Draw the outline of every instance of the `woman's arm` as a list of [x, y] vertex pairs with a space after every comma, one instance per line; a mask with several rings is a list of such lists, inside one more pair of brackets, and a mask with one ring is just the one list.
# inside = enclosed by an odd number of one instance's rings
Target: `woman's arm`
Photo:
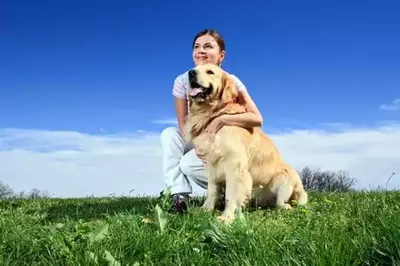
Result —
[[175, 104], [175, 108], [177, 119], [179, 130], [182, 137], [184, 137], [185, 129], [184, 131], [185, 124], [185, 120], [188, 113], [188, 104], [186, 99], [179, 98], [175, 96], [174, 98]]
[[184, 77], [185, 74], [182, 74], [177, 77], [176, 77], [174, 81], [172, 93], [174, 97], [174, 102], [176, 115], [179, 129], [181, 136], [184, 137], [185, 131], [185, 123], [186, 117], [188, 113], [188, 103], [185, 86], [183, 81]]
[[247, 112], [242, 114], [238, 114], [230, 115], [229, 114], [221, 116], [220, 122], [224, 125], [230, 125], [239, 126], [247, 128], [254, 127], [261, 127], [263, 124], [263, 118], [261, 114], [253, 100], [249, 94], [246, 87], [239, 78], [234, 75], [230, 75], [236, 86], [239, 94], [238, 97], [238, 103], [242, 105], [246, 108]]
[[241, 90], [238, 97], [239, 103], [245, 107], [247, 111], [246, 113], [229, 115], [229, 114], [222, 115], [220, 118], [223, 125], [241, 126], [245, 128], [256, 127], [261, 127], [263, 124], [263, 118], [261, 114], [256, 105], [249, 94], [248, 94], [247, 90]]

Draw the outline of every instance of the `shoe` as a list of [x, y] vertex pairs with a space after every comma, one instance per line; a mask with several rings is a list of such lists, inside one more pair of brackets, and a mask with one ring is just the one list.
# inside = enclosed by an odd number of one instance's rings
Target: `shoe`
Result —
[[158, 199], [159, 200], [161, 200], [165, 198], [166, 196], [164, 193], [163, 189], [159, 194]]
[[188, 205], [189, 200], [189, 196], [186, 194], [176, 194], [172, 195], [172, 204], [168, 211], [170, 213], [177, 213], [182, 214], [186, 212], [188, 208], [187, 203]]

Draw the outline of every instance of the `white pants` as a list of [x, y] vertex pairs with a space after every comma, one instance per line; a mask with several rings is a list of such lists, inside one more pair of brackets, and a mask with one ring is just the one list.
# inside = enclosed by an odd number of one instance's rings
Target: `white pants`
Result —
[[161, 142], [163, 157], [163, 170], [164, 180], [166, 187], [171, 189], [171, 194], [182, 193], [192, 193], [192, 187], [189, 180], [191, 180], [201, 187], [205, 189], [207, 188], [207, 179], [203, 162], [198, 158], [192, 145], [187, 144], [179, 132], [179, 129], [174, 127], [168, 127], [161, 132]]

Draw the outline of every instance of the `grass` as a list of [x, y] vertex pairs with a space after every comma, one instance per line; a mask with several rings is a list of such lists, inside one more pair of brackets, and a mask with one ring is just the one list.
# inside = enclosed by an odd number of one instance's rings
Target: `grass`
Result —
[[236, 221], [230, 226], [220, 225], [216, 220], [217, 213], [206, 213], [199, 210], [198, 205], [192, 206], [187, 215], [171, 215], [164, 212], [168, 207], [166, 203], [153, 198], [108, 198], [9, 200], [0, 201], [0, 265], [259, 265], [400, 265], [400, 192], [382, 192], [311, 193], [309, 206], [298, 207], [288, 211], [274, 209], [260, 210], [244, 210]]

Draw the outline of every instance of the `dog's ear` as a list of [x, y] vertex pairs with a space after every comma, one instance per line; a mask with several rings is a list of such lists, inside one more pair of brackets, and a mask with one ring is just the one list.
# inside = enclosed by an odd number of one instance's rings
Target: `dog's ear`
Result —
[[222, 102], [223, 103], [227, 103], [231, 101], [236, 98], [237, 98], [238, 94], [236, 86], [231, 77], [225, 72], [223, 73], [221, 87], [219, 93], [219, 98]]

